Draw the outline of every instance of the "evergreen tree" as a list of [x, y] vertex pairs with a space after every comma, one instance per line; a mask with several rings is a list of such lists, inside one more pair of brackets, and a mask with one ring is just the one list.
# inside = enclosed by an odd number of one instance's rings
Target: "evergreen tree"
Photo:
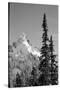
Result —
[[53, 85], [58, 84], [58, 70], [57, 61], [54, 59], [56, 59], [56, 55], [54, 55], [54, 50], [53, 45], [54, 47], [53, 43], [52, 36], [51, 34], [49, 47], [50, 49], [50, 54], [51, 66], [51, 84]]
[[44, 13], [43, 22], [42, 26], [43, 30], [42, 40], [43, 38], [42, 42], [41, 55], [41, 59], [40, 63], [39, 68], [42, 74], [40, 75], [39, 80], [40, 85], [49, 85], [50, 81], [50, 77], [49, 72], [50, 69], [49, 64], [49, 48], [48, 44], [49, 40], [47, 32], [48, 32], [48, 30], [46, 18], [46, 14]]
[[29, 86], [38, 86], [38, 77], [37, 79], [38, 76], [36, 67], [33, 66], [30, 79], [29, 82]]
[[16, 75], [16, 82], [15, 87], [21, 87], [22, 85], [22, 80], [18, 72]]

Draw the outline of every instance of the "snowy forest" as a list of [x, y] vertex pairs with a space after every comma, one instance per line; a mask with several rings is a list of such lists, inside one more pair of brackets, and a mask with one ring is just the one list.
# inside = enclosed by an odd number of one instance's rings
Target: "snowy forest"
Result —
[[42, 45], [41, 48], [37, 49], [39, 48], [34, 48], [30, 41], [25, 35], [24, 33], [23, 35], [19, 37], [17, 41], [12, 43], [12, 45], [9, 44], [8, 47], [8, 87], [23, 87], [38, 86], [54, 85], [58, 85], [58, 60], [56, 59], [57, 55], [55, 54], [54, 53], [54, 48], [53, 33], [52, 34], [49, 38], [48, 34], [49, 30], [48, 27], [47, 18], [45, 13], [44, 12], [42, 23], [42, 28], [41, 30], [43, 31], [42, 35], [41, 39], [42, 37], [42, 43], [41, 41]]

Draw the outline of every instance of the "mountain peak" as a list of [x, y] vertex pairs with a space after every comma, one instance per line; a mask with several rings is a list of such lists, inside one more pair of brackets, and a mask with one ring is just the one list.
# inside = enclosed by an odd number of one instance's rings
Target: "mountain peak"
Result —
[[34, 48], [30, 42], [30, 41], [27, 37], [25, 33], [24, 33], [21, 35], [20, 36], [18, 40], [18, 43], [21, 44], [23, 44], [27, 50], [27, 51], [33, 55], [37, 55], [35, 56], [40, 57], [40, 51], [36, 48]]

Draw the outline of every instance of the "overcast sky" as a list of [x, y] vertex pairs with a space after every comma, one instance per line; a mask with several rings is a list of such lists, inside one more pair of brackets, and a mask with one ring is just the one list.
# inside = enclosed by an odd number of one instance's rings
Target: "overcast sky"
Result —
[[42, 43], [42, 37], [41, 39], [42, 35], [43, 31], [42, 33], [42, 28], [41, 24], [42, 26], [43, 16], [45, 12], [46, 14], [47, 19], [48, 31], [48, 35], [50, 36], [52, 34], [54, 42], [55, 47], [55, 51], [57, 54], [58, 50], [57, 52], [58, 48], [57, 50], [58, 46], [58, 6], [52, 5], [45, 5], [33, 4], [29, 4], [15, 3], [11, 3], [10, 6], [10, 43], [13, 43], [11, 42], [16, 41], [23, 32], [27, 35], [33, 46], [35, 46], [39, 48], [41, 48], [41, 43], [42, 45], [41, 41]]

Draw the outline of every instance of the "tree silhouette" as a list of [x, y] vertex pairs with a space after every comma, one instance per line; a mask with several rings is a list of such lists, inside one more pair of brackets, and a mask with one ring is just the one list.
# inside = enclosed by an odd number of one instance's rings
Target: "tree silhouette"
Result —
[[37, 71], [36, 67], [33, 66], [31, 73], [31, 76], [29, 82], [29, 86], [38, 86], [38, 82], [37, 75], [38, 77], [37, 72]]
[[40, 63], [39, 68], [42, 73], [39, 78], [40, 83], [39, 81], [39, 83], [42, 85], [49, 85], [50, 81], [49, 78], [50, 80], [49, 69], [50, 71], [49, 62], [49, 48], [48, 44], [49, 40], [47, 32], [48, 32], [47, 22], [46, 18], [46, 14], [44, 13], [43, 22], [42, 26], [43, 30], [42, 40], [43, 38], [42, 42], [41, 55], [41, 59]]
[[56, 59], [56, 55], [54, 55], [54, 50], [53, 45], [54, 47], [53, 43], [52, 36], [51, 34], [49, 47], [50, 49], [50, 54], [51, 66], [51, 84], [53, 85], [58, 84], [58, 70], [57, 61], [54, 59]]
[[22, 85], [22, 80], [18, 72], [16, 75], [16, 82], [15, 87], [21, 87]]

